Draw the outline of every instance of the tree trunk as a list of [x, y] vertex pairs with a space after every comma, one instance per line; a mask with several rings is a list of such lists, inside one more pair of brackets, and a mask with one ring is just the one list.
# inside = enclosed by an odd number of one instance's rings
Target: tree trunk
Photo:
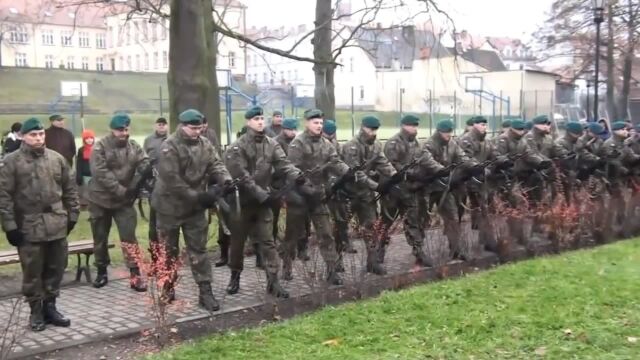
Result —
[[622, 70], [623, 84], [618, 100], [618, 112], [619, 118], [625, 120], [629, 119], [628, 107], [628, 103], [632, 73], [635, 46], [637, 39], [635, 35], [635, 14], [631, 0], [628, 0], [628, 6], [629, 12], [626, 24], [628, 32], [628, 39], [627, 48], [624, 55], [623, 72]]
[[607, 10], [607, 20], [606, 22], [608, 27], [607, 36], [607, 77], [606, 84], [607, 82], [606, 95], [606, 103], [609, 120], [614, 121], [618, 118], [616, 110], [615, 95], [615, 60], [614, 55], [615, 35], [613, 19], [613, 12], [614, 10], [612, 4], [610, 3]]
[[208, 0], [171, 0], [170, 38], [168, 84], [169, 92], [171, 129], [175, 131], [178, 121], [178, 114], [186, 109], [193, 108], [202, 112], [206, 117], [213, 128], [220, 134], [220, 108], [216, 72], [215, 73], [217, 50], [215, 44], [215, 36], [213, 29], [212, 2]]
[[[316, 63], [313, 67], [315, 78], [315, 103], [317, 108], [323, 111], [326, 119], [335, 119], [334, 65], [330, 63], [332, 60], [332, 44], [331, 40], [332, 18], [331, 0], [316, 0], [316, 12], [315, 23], [316, 29], [314, 33], [313, 43], [314, 49], [314, 59], [326, 63], [320, 64]], [[318, 26], [324, 24], [321, 28]]]

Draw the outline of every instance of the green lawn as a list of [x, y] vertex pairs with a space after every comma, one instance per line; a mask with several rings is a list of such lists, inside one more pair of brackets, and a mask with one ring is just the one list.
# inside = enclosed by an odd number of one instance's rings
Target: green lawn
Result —
[[388, 292], [378, 298], [324, 309], [315, 313], [276, 324], [214, 336], [155, 355], [154, 359], [431, 359], [640, 359], [640, 239], [635, 239], [598, 248], [508, 265], [460, 279], [425, 285], [398, 292]]

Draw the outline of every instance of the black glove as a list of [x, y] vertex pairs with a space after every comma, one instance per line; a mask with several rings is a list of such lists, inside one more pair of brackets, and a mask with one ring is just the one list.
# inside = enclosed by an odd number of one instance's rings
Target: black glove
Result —
[[345, 182], [349, 183], [355, 181], [355, 172], [351, 171], [346, 172], [343, 177], [345, 181]]
[[480, 164], [479, 164], [469, 168], [468, 173], [469, 171], [469, 176], [478, 178], [476, 177], [482, 176], [484, 175], [485, 167]]
[[6, 232], [6, 237], [9, 243], [13, 246], [18, 247], [22, 245], [24, 241], [24, 238], [22, 232], [18, 229], [17, 229]]
[[69, 220], [67, 224], [67, 235], [69, 235], [76, 225], [77, 221], [73, 221]]
[[538, 164], [538, 169], [541, 170], [547, 169], [551, 168], [553, 164], [551, 160], [545, 160], [547, 159], [543, 160]]
[[389, 180], [378, 183], [378, 185], [376, 189], [374, 190], [380, 194], [387, 194], [394, 185], [393, 180], [392, 182], [390, 178]]
[[498, 163], [496, 167], [496, 170], [500, 171], [501, 170], [505, 170], [510, 168], [514, 166], [516, 164], [512, 160], [507, 158], [507, 159], [504, 160]]
[[208, 191], [206, 192], [202, 192], [198, 194], [197, 199], [198, 203], [204, 208], [207, 209], [213, 207], [217, 198], [215, 195]]
[[270, 193], [266, 198], [261, 204], [261, 205], [265, 205], [269, 207], [277, 207], [281, 206], [282, 202], [281, 195], [280, 195], [276, 193]]
[[128, 199], [135, 199], [137, 196], [137, 189], [133, 188], [127, 188], [125, 192], [125, 198]]
[[305, 184], [307, 180], [305, 176], [302, 174], [300, 174], [295, 180], [295, 184], [299, 186], [301, 186]]
[[443, 168], [437, 172], [432, 176], [438, 178], [442, 177], [445, 177], [449, 175], [451, 171], [451, 169], [447, 168]]

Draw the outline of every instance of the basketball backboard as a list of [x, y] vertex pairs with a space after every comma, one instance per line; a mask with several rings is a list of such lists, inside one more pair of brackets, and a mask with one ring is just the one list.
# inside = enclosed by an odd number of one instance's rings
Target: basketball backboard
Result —
[[483, 91], [483, 78], [481, 77], [473, 76], [469, 76], [465, 78], [465, 91], [469, 92], [478, 91]]
[[227, 88], [231, 87], [231, 71], [227, 69], [216, 69], [217, 80], [219, 89], [220, 88]]
[[87, 82], [71, 81], [61, 81], [61, 96], [65, 97], [80, 96], [87, 97], [89, 93], [88, 92], [88, 87]]

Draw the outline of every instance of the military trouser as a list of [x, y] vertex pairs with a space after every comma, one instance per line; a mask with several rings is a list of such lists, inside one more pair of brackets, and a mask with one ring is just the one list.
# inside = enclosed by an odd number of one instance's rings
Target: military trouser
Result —
[[336, 251], [339, 255], [352, 247], [351, 242], [348, 236], [350, 216], [348, 209], [348, 199], [338, 194], [328, 202], [330, 212], [334, 221], [334, 234], [336, 247]]
[[418, 249], [422, 249], [424, 242], [424, 234], [423, 229], [419, 221], [418, 204], [418, 200], [414, 193], [404, 192], [393, 192], [383, 197], [381, 202], [382, 210], [382, 218], [386, 229], [390, 228], [395, 220], [401, 217], [403, 218], [404, 233], [408, 244], [413, 248], [414, 252]]
[[469, 201], [472, 225], [472, 229], [479, 231], [479, 243], [486, 249], [492, 251], [497, 251], [497, 242], [495, 238], [495, 233], [491, 222], [489, 219], [489, 208], [488, 199], [489, 197], [484, 195], [481, 190], [477, 191], [469, 190], [467, 194]]
[[546, 180], [538, 174], [534, 173], [533, 174], [521, 179], [523, 184], [524, 188], [528, 189], [526, 196], [530, 211], [533, 211], [532, 236], [535, 234], [542, 236], [543, 230], [540, 207], [542, 206], [546, 184]]
[[[224, 226], [230, 226], [228, 221], [229, 215], [225, 214], [220, 211], [218, 214], [218, 238], [217, 242], [219, 246], [222, 258], [228, 258], [231, 239], [231, 235], [226, 233]], [[230, 234], [230, 229], [226, 228], [229, 232]], [[220, 219], [222, 216], [222, 220]]]
[[134, 268], [138, 266], [134, 255], [139, 252], [136, 248], [138, 247], [138, 243], [135, 232], [137, 221], [137, 213], [133, 206], [129, 206], [116, 209], [109, 209], [101, 207], [94, 203], [89, 203], [89, 210], [91, 227], [94, 243], [95, 265], [98, 267], [107, 267], [110, 263], [110, 258], [108, 248], [108, 239], [113, 219], [115, 221], [119, 234], [122, 250], [126, 264], [130, 268]]
[[259, 244], [258, 249], [262, 255], [263, 263], [267, 273], [277, 273], [278, 269], [278, 257], [274, 240], [272, 234], [273, 215], [270, 207], [254, 204], [243, 206], [240, 216], [234, 214], [230, 216], [231, 241], [229, 266], [232, 271], [242, 271], [244, 266], [244, 248], [247, 237]]
[[207, 235], [207, 218], [205, 210], [198, 211], [189, 217], [180, 219], [170, 215], [158, 213], [157, 216], [158, 239], [165, 245], [168, 258], [166, 262], [167, 270], [172, 271], [177, 271], [172, 267], [180, 254], [179, 241], [180, 230], [182, 230], [192, 273], [196, 283], [212, 281], [212, 270], [206, 247], [208, 238]]
[[296, 250], [296, 245], [300, 248], [299, 242], [301, 238], [306, 239], [308, 235], [307, 223], [312, 221], [319, 244], [321, 255], [329, 269], [333, 268], [337, 259], [335, 241], [331, 233], [331, 224], [329, 210], [326, 204], [322, 204], [314, 208], [310, 213], [308, 209], [296, 206], [289, 206], [287, 209], [287, 221], [284, 241], [281, 248], [284, 267], [289, 270], [295, 256]]
[[[444, 192], [434, 192], [430, 194], [429, 201], [429, 209], [431, 209], [435, 206], [437, 207], [438, 213], [441, 217], [444, 223], [444, 233], [448, 240], [451, 255], [461, 254], [460, 235], [460, 225], [458, 219], [458, 207], [456, 203], [454, 195], [449, 192], [445, 195]], [[442, 198], [443, 196], [446, 196], [443, 201]]]
[[360, 199], [353, 199], [351, 203], [351, 210], [356, 217], [366, 245], [368, 250], [378, 250], [382, 244], [381, 243], [384, 239], [384, 234], [376, 234], [375, 226], [375, 222], [377, 217], [377, 205], [374, 200], [364, 201]]
[[624, 185], [620, 182], [613, 182], [609, 190], [610, 194], [610, 203], [611, 205], [608, 213], [609, 219], [608, 223], [611, 224], [612, 228], [619, 231], [623, 230], [622, 228], [625, 222], [626, 208], [626, 200], [624, 196]]
[[23, 276], [22, 283], [22, 292], [28, 302], [53, 298], [59, 296], [60, 286], [67, 265], [68, 257], [68, 244], [66, 239], [41, 242], [25, 242], [22, 246], [18, 247], [18, 252]]

